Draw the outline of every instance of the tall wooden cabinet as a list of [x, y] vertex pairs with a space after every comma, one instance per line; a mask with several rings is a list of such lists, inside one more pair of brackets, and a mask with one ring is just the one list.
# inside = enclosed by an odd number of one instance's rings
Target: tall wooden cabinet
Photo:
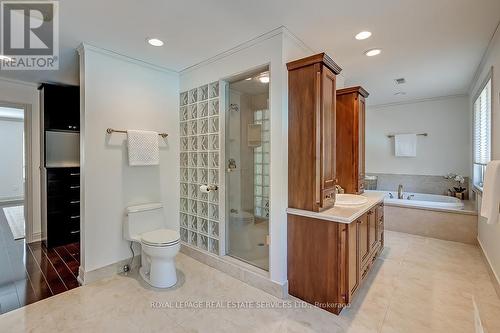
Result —
[[319, 211], [333, 207], [335, 201], [336, 169], [336, 75], [340, 73], [341, 69], [325, 52], [316, 55], [288, 63], [289, 104], [288, 163], [289, 192], [288, 197], [289, 207], [313, 211]]
[[337, 90], [337, 102], [336, 113], [337, 117], [336, 128], [337, 150], [337, 175], [338, 183], [345, 191], [345, 193], [360, 194], [364, 192], [365, 162], [365, 99], [369, 95], [367, 91], [360, 86], [341, 89]]

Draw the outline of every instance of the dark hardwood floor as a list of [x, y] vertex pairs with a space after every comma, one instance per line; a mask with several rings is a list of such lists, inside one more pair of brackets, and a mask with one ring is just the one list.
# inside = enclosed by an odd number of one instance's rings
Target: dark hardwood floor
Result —
[[79, 286], [77, 279], [80, 257], [80, 250], [79, 243], [74, 243], [63, 246], [48, 249], [40, 242], [26, 244], [24, 239], [15, 241], [3, 211], [4, 206], [0, 206], [0, 313], [4, 313], [74, 288]]

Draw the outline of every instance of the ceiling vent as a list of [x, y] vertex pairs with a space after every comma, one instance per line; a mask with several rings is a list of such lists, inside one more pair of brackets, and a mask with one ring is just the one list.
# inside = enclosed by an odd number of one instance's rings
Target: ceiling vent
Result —
[[396, 85], [398, 85], [405, 84], [406, 82], [405, 78], [399, 78], [394, 80]]

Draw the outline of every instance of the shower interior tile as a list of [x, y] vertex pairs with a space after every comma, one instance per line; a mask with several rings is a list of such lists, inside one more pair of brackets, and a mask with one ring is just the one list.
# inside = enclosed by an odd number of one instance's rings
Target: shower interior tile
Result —
[[209, 118], [209, 132], [211, 133], [215, 133], [219, 132], [219, 118], [218, 116], [214, 116]]
[[197, 104], [193, 104], [188, 106], [188, 113], [189, 119], [196, 119], [197, 117]]
[[218, 255], [219, 253], [219, 241], [216, 239], [210, 238], [209, 241], [209, 251], [214, 254]]
[[183, 212], [188, 212], [188, 200], [184, 198], [180, 198], [180, 211]]
[[200, 184], [208, 184], [208, 170], [206, 169], [198, 169], [198, 179]]
[[208, 99], [208, 85], [205, 85], [198, 88], [198, 101], [202, 101]]
[[208, 102], [205, 101], [198, 104], [198, 118], [207, 117], [209, 112], [208, 109]]
[[219, 183], [219, 176], [218, 172], [220, 172], [216, 169], [210, 169], [209, 172], [209, 183], [212, 184], [218, 185]]
[[206, 193], [199, 192], [198, 197], [201, 201], [208, 201], [208, 194]]
[[181, 168], [180, 171], [180, 180], [183, 182], [187, 182], [189, 179], [188, 173], [188, 169], [184, 168]]
[[208, 165], [208, 153], [204, 152], [200, 152], [202, 153], [198, 153], [198, 166], [202, 168], [206, 168]]
[[204, 235], [200, 235], [199, 238], [199, 242], [198, 246], [203, 250], [208, 251], [208, 237]]
[[207, 135], [203, 135], [199, 137], [200, 139], [200, 149], [201, 151], [205, 151], [208, 150], [208, 137]]
[[192, 231], [189, 231], [189, 244], [193, 246], [197, 246], [197, 233]]
[[180, 235], [181, 241], [186, 242], [188, 242], [188, 230], [184, 228], [181, 227], [180, 230]]
[[219, 223], [215, 221], [209, 221], [209, 232], [210, 236], [219, 238]]
[[199, 232], [204, 234], [208, 234], [208, 220], [204, 218], [198, 218], [198, 222]]
[[192, 214], [196, 215], [197, 213], [197, 201], [193, 199], [190, 199], [189, 202], [189, 213]]
[[188, 134], [188, 123], [186, 122], [181, 122], [180, 125], [180, 136], [187, 136]]
[[187, 197], [188, 195], [188, 184], [186, 183], [181, 183], [180, 186], [180, 196], [183, 197]]
[[207, 134], [208, 132], [208, 118], [203, 118], [199, 120], [198, 124], [198, 128], [199, 134]]
[[189, 101], [190, 105], [192, 103], [196, 103], [197, 101], [197, 90], [198, 92], [197, 88], [196, 88], [189, 90]]
[[219, 153], [217, 152], [210, 152], [209, 157], [210, 155], [210, 167], [213, 168], [218, 168], [219, 166]]
[[208, 202], [198, 201], [197, 206], [198, 204], [198, 215], [202, 217], [208, 217]]
[[187, 91], [185, 92], [180, 93], [180, 105], [183, 106], [188, 104], [188, 93]]
[[199, 188], [197, 184], [189, 184], [189, 198], [191, 198], [196, 199], [198, 196]]
[[217, 134], [211, 134], [209, 137], [209, 149], [212, 150], [218, 150], [219, 148], [219, 135]]
[[216, 81], [209, 84], [209, 97], [211, 98], [215, 98], [219, 96], [219, 83], [220, 82]]
[[197, 230], [197, 217], [193, 215], [189, 215], [188, 218], [188, 223], [189, 229], [193, 230]]
[[186, 214], [182, 213], [180, 213], [180, 226], [186, 228], [188, 227], [188, 216]]
[[180, 166], [183, 167], [187, 167], [189, 162], [188, 159], [188, 153], [184, 152], [181, 152], [180, 155]]
[[213, 99], [215, 100], [211, 100], [209, 104], [209, 114], [210, 116], [214, 116], [219, 115], [219, 100], [217, 99]]
[[218, 205], [213, 204], [209, 204], [209, 218], [213, 220], [219, 220], [219, 209]]
[[182, 106], [184, 107], [180, 107], [180, 121], [184, 121], [188, 120], [188, 111], [186, 106]]

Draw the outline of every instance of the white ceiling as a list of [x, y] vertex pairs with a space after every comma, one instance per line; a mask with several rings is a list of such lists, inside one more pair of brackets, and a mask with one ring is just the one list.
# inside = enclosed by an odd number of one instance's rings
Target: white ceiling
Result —
[[[78, 74], [76, 48], [82, 41], [126, 55], [178, 71], [204, 60], [277, 27], [284, 25], [313, 49], [328, 52], [343, 69], [347, 85], [363, 85], [370, 93], [369, 104], [377, 104], [466, 93], [477, 67], [500, 18], [500, 0], [369, 0], [251, 0], [148, 0], [60, 0], [61, 71], [53, 72], [0, 72], [1, 76], [33, 82], [50, 81], [76, 83]], [[144, 39], [148, 36], [156, 36], [166, 41], [166, 45], [160, 49], [147, 46]], [[407, 94], [403, 96], [393, 96], [397, 89], [392, 80], [404, 76], [408, 83], [402, 88]], [[373, 37], [364, 41], [356, 41], [353, 36], [361, 30], [373, 31]], [[364, 50], [379, 46], [383, 51], [381, 55], [371, 58], [364, 56]]]

